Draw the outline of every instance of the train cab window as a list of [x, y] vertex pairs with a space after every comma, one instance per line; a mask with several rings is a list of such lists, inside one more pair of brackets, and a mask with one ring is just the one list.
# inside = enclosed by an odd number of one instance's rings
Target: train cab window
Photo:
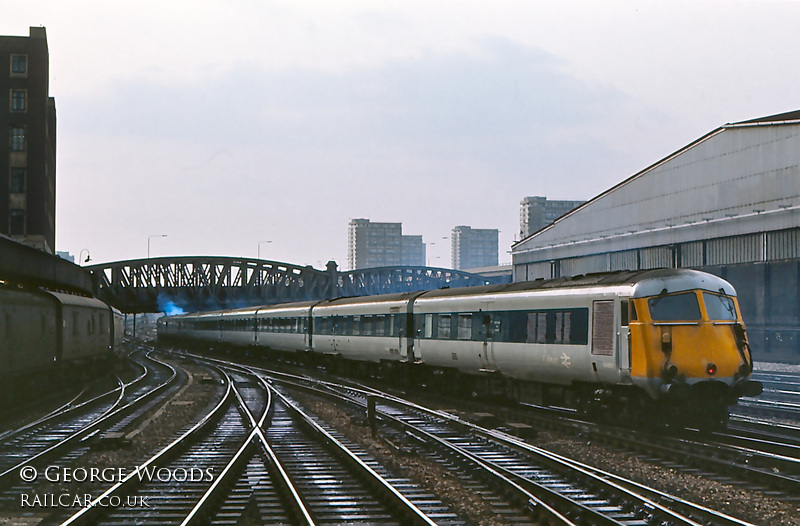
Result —
[[709, 320], [735, 321], [737, 318], [734, 300], [730, 297], [704, 292], [703, 297]]
[[451, 331], [451, 317], [448, 313], [448, 315], [438, 315], [437, 338], [440, 339], [450, 339]]
[[637, 311], [636, 310], [636, 306], [632, 299], [630, 300], [626, 303], [630, 306], [628, 307], [629, 313], [629, 321], [637, 321], [638, 319]]
[[698, 300], [695, 292], [687, 292], [678, 294], [668, 295], [664, 295], [648, 299], [648, 306], [650, 310], [651, 319], [654, 321], [681, 321], [698, 320], [701, 318]]
[[457, 321], [457, 339], [462, 340], [468, 340], [472, 339], [472, 313], [468, 314], [459, 314]]

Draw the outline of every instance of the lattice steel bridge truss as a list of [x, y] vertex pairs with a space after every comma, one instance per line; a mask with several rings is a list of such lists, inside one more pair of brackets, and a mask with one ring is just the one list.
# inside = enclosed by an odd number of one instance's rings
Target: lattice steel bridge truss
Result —
[[115, 262], [84, 267], [95, 276], [99, 298], [127, 313], [164, 312], [174, 305], [186, 311], [210, 310], [311, 300], [331, 299], [344, 296], [357, 296], [434, 289], [445, 287], [460, 287], [499, 283], [498, 278], [491, 278], [451, 269], [423, 267], [385, 267], [339, 272], [335, 262], [329, 262], [326, 271], [274, 261], [226, 257], [166, 257]]

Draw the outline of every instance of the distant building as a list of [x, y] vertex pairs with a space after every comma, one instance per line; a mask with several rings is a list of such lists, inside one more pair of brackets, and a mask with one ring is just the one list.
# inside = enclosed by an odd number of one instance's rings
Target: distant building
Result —
[[400, 264], [404, 266], [426, 266], [426, 246], [422, 239], [422, 235], [403, 235], [401, 239], [401, 260]]
[[452, 268], [458, 270], [472, 268], [498, 266], [498, 247], [499, 229], [474, 229], [468, 226], [457, 226], [452, 229], [451, 244]]
[[584, 203], [584, 201], [548, 201], [546, 197], [538, 196], [526, 197], [520, 202], [520, 238], [524, 239], [548, 225], [552, 223], [558, 218]]
[[351, 270], [387, 266], [399, 266], [403, 265], [424, 266], [425, 262], [425, 246], [422, 240], [422, 236], [402, 236], [402, 223], [388, 223], [372, 222], [368, 219], [352, 219], [349, 224], [348, 247], [348, 265]]
[[0, 104], [0, 190], [0, 232], [15, 240], [52, 254], [55, 250], [55, 226], [56, 114], [54, 98], [49, 97], [49, 55], [45, 27], [31, 27], [29, 37], [0, 36], [0, 100], [8, 100]]

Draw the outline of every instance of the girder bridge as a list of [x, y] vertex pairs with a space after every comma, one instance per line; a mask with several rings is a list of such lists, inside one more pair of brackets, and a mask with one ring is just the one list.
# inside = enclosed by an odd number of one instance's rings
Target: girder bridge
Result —
[[498, 283], [498, 279], [456, 270], [430, 267], [383, 267], [339, 272], [334, 261], [329, 262], [325, 270], [281, 262], [245, 258], [192, 256], [194, 257], [167, 257], [121, 261], [84, 267], [92, 272], [98, 287], [97, 296], [126, 313], [216, 310], [254, 305], [330, 299], [345, 296], [357, 296], [434, 289], [445, 287], [462, 287]]

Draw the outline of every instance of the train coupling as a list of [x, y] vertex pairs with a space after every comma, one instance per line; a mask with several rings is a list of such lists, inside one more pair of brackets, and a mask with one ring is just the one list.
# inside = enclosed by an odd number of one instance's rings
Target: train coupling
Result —
[[685, 383], [675, 383], [671, 382], [662, 384], [660, 388], [661, 392], [668, 398], [673, 399], [686, 399], [690, 397], [691, 393], [691, 387]]

